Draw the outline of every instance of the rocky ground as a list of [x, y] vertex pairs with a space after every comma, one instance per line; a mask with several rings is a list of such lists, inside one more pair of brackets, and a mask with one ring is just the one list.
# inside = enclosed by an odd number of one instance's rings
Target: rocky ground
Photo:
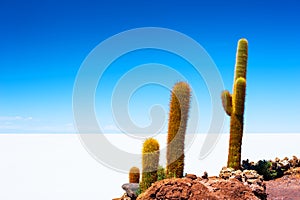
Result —
[[[220, 172], [219, 177], [207, 177], [207, 174], [201, 177], [191, 174], [186, 175], [186, 177], [179, 179], [181, 178], [166, 179], [155, 183], [145, 192], [138, 197], [137, 200], [199, 200], [217, 200], [222, 199], [257, 200], [261, 199], [262, 200], [268, 199], [275, 200], [300, 200], [300, 160], [296, 157], [294, 155], [292, 159], [285, 158], [282, 160], [276, 158], [274, 161], [269, 161], [272, 163], [271, 168], [273, 170], [279, 170], [283, 169], [284, 175], [280, 178], [276, 178], [275, 180], [265, 181], [263, 180], [263, 176], [258, 174], [256, 171], [251, 169], [251, 166], [255, 164], [247, 162], [247, 164], [250, 170], [243, 169], [243, 171], [239, 170], [235, 171], [232, 169], [224, 167]], [[126, 194], [122, 197], [113, 200], [134, 200], [137, 198], [131, 198]], [[122, 188], [130, 194], [126, 188], [130, 186], [134, 190], [137, 188], [124, 184]]]
[[300, 198], [300, 175], [286, 175], [281, 178], [273, 180], [267, 181], [265, 181], [267, 190], [266, 191], [268, 195], [268, 199], [275, 200], [299, 200]]
[[254, 195], [250, 188], [246, 186], [238, 180], [227, 180], [216, 178], [203, 179], [195, 176], [190, 176], [181, 179], [177, 178], [170, 179], [166, 179], [158, 182], [152, 185], [146, 192], [139, 196], [137, 200], [149, 200], [153, 199], [158, 200], [180, 200], [199, 200], [204, 199], [202, 200], [235, 199], [245, 200], [249, 199], [258, 200], [259, 198]]
[[[139, 196], [138, 200], [168, 200], [176, 200], [174, 199], [191, 200], [206, 199], [210, 200], [219, 199], [241, 199], [239, 200], [247, 199], [252, 200], [265, 198], [261, 192], [258, 196], [251, 188], [240, 181], [232, 179], [228, 179], [226, 180], [215, 177], [210, 177], [208, 180], [190, 175], [188, 177], [181, 179], [169, 179], [163, 180], [152, 185], [143, 195]], [[292, 174], [290, 175], [286, 175], [276, 180], [264, 181], [266, 188], [265, 194], [267, 195], [267, 199], [274, 200], [300, 200], [300, 174]], [[121, 198], [117, 198], [117, 200], [133, 200], [125, 195]]]

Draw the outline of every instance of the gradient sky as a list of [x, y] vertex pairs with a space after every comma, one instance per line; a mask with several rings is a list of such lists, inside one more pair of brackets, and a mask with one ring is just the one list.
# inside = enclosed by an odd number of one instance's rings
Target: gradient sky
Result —
[[[72, 105], [72, 98], [73, 86], [77, 73], [85, 57], [102, 41], [118, 33], [129, 29], [143, 27], [162, 27], [176, 30], [189, 36], [202, 45], [214, 61], [222, 76], [226, 88], [231, 91], [235, 58], [236, 45], [239, 38], [246, 37], [249, 42], [249, 53], [245, 126], [245, 131], [249, 133], [300, 133], [300, 91], [299, 87], [300, 58], [300, 3], [295, 0], [277, 1], [279, 0], [257, 1], [244, 0], [236, 1], [172, 1], [168, 0], [160, 1], [123, 1], [119, 0], [103, 1], [85, 1], [47, 0], [43, 1], [31, 0], [26, 1], [8, 0], [1, 0], [0, 6], [0, 133], [74, 132]], [[142, 89], [134, 95], [129, 105], [130, 112], [134, 121], [138, 124], [144, 125], [148, 123], [147, 113], [150, 106], [157, 103], [163, 105], [168, 110], [169, 91], [159, 88], [148, 87]], [[128, 67], [154, 61], [162, 64], [179, 63], [171, 56], [160, 52], [157, 57], [155, 51], [149, 51], [126, 58], [120, 58]], [[115, 125], [108, 110], [101, 112], [100, 105], [96, 105], [98, 118], [109, 131], [114, 131]], [[111, 80], [106, 88], [109, 93], [121, 71], [116, 64], [106, 75], [106, 80]], [[200, 119], [204, 125], [209, 123], [209, 108], [200, 107], [202, 111]], [[96, 99], [98, 103], [107, 99], [97, 93]], [[204, 95], [199, 104], [203, 105], [210, 100]], [[196, 91], [199, 96], [208, 91]], [[224, 130], [228, 133], [228, 118]], [[190, 73], [188, 67], [184, 73]]]

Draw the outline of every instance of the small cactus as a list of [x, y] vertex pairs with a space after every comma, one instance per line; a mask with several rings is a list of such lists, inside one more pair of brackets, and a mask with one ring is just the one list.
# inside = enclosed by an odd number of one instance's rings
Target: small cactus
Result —
[[241, 149], [243, 133], [244, 113], [245, 100], [246, 90], [246, 75], [247, 69], [248, 47], [248, 43], [246, 39], [241, 39], [238, 43], [236, 59], [235, 74], [234, 78], [233, 91], [233, 95], [231, 95], [229, 91], [225, 90], [221, 95], [224, 111], [231, 117], [230, 124], [230, 135], [229, 148], [227, 168], [232, 168], [236, 170], [241, 168]]
[[167, 165], [166, 176], [169, 178], [175, 177], [179, 178], [183, 177], [184, 167], [184, 145], [186, 130], [187, 125], [188, 115], [190, 104], [191, 90], [188, 84], [184, 82], [179, 82], [174, 85], [171, 95], [170, 107], [169, 118], [167, 145]]
[[139, 168], [135, 167], [132, 167], [129, 172], [129, 183], [139, 183], [140, 176], [140, 172]]
[[159, 162], [159, 154], [160, 156], [159, 148], [159, 144], [157, 140], [152, 138], [149, 138], [144, 142], [142, 152], [142, 180], [140, 185], [141, 191], [142, 192], [143, 192], [151, 186], [151, 184], [157, 181], [157, 173]]

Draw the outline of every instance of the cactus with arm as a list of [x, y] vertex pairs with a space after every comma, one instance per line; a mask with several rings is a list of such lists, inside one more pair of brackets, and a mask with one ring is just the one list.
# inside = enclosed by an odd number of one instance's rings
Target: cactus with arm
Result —
[[230, 122], [230, 134], [229, 149], [227, 167], [235, 169], [239, 169], [241, 162], [241, 149], [243, 133], [244, 114], [246, 87], [247, 60], [248, 58], [248, 43], [246, 39], [240, 39], [238, 43], [234, 80], [233, 89], [233, 94], [231, 95], [229, 91], [225, 90], [222, 94], [222, 101], [225, 112], [231, 117]]

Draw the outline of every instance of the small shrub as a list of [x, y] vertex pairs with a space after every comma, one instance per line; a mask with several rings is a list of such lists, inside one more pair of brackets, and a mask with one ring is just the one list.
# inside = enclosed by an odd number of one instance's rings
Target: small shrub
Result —
[[273, 170], [272, 167], [272, 163], [269, 161], [264, 160], [260, 160], [255, 164], [254, 169], [255, 170], [256, 170], [258, 174], [263, 175], [264, 180], [271, 180], [277, 178], [278, 175], [277, 174], [276, 170]]
[[249, 159], [245, 160], [243, 160], [242, 163], [242, 170], [254, 170], [254, 163], [253, 162], [249, 162]]
[[136, 194], [137, 198], [140, 194], [142, 194], [141, 186], [141, 184], [136, 192]]
[[158, 181], [162, 180], [166, 178], [166, 174], [165, 169], [163, 166], [159, 166], [157, 172], [157, 179]]

